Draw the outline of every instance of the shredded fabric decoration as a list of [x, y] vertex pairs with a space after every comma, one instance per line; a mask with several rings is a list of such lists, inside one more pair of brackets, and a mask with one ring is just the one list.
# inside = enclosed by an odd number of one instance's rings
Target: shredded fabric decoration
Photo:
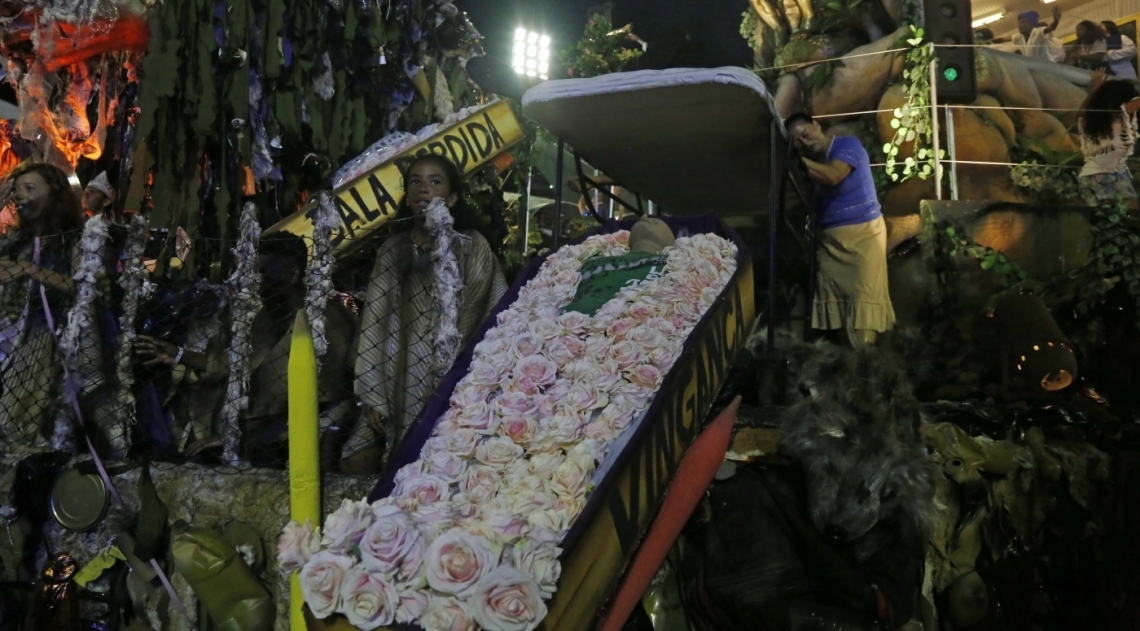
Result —
[[335, 83], [329, 54], [326, 52], [321, 58], [321, 64], [324, 68], [324, 72], [313, 79], [313, 90], [322, 100], [327, 101], [331, 100], [336, 94]]
[[261, 232], [256, 207], [252, 202], [246, 202], [240, 221], [241, 235], [233, 251], [238, 260], [237, 267], [227, 281], [231, 294], [231, 339], [228, 351], [229, 375], [225, 401], [221, 411], [221, 428], [223, 440], [223, 458], [230, 466], [241, 466], [243, 462], [239, 454], [241, 436], [240, 432], [239, 417], [248, 406], [248, 395], [250, 375], [251, 327], [254, 317], [261, 308], [260, 289], [261, 276], [257, 268], [257, 250]]
[[332, 282], [332, 272], [334, 261], [332, 254], [331, 239], [333, 233], [340, 222], [330, 191], [322, 191], [320, 195], [320, 203], [314, 227], [312, 252], [306, 266], [305, 275], [306, 292], [305, 303], [305, 312], [310, 324], [318, 366], [327, 349], [327, 338], [325, 332], [325, 312], [328, 300], [333, 291]]
[[454, 221], [449, 209], [442, 198], [435, 198], [425, 211], [425, 226], [434, 242], [431, 255], [435, 280], [433, 291], [439, 314], [434, 343], [434, 369], [440, 377], [450, 368], [461, 347], [462, 337], [457, 326], [460, 297], [463, 287], [455, 254], [452, 248], [452, 241], [458, 236], [454, 229]]
[[435, 82], [433, 93], [434, 114], [436, 119], [442, 121], [454, 113], [454, 107], [453, 98], [448, 83], [447, 78], [442, 68], [437, 65], [435, 75]]
[[116, 355], [116, 366], [118, 386], [117, 395], [119, 408], [130, 411], [135, 409], [135, 399], [133, 395], [134, 377], [132, 358], [132, 348], [136, 337], [135, 322], [147, 272], [143, 262], [143, 254], [146, 236], [146, 219], [136, 213], [130, 220], [124, 255], [124, 268], [119, 280], [119, 285], [123, 290], [122, 313], [119, 319], [120, 330], [118, 347]]
[[[101, 216], [97, 216], [86, 222], [80, 242], [80, 264], [74, 275], [76, 294], [75, 302], [68, 314], [59, 341], [66, 369], [64, 379], [72, 379], [75, 393], [86, 392], [98, 382], [98, 374], [90, 374], [89, 367], [82, 356], [87, 347], [97, 347], [99, 343], [94, 306], [98, 295], [98, 283], [105, 275], [101, 253], [109, 235], [110, 221]], [[69, 415], [62, 412], [57, 414], [52, 440], [53, 449], [70, 451], [71, 421]], [[126, 436], [113, 432], [108, 437], [115, 452], [126, 453]]]

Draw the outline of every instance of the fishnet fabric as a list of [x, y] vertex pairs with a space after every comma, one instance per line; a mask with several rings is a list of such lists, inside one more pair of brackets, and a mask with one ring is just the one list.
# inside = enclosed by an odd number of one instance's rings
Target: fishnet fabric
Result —
[[[294, 317], [305, 306], [303, 286], [295, 301], [264, 298], [257, 314], [235, 311], [228, 284], [209, 280], [210, 270], [190, 271], [191, 265], [159, 265], [147, 270], [131, 337], [120, 331], [125, 295], [119, 284], [130, 258], [122, 238], [109, 240], [94, 304], [94, 325], [79, 343], [81, 375], [72, 377], [83, 421], [76, 416], [65, 389], [64, 361], [58, 335], [66, 326], [73, 297], [48, 291], [56, 332], [47, 327], [37, 282], [0, 270], [0, 437], [0, 455], [22, 456], [49, 451], [86, 452], [85, 433], [105, 462], [146, 459], [204, 464], [219, 472], [238, 474], [260, 467], [287, 467], [288, 361]], [[433, 368], [434, 324], [439, 320], [430, 274], [420, 276], [408, 234], [378, 235], [379, 253], [363, 252], [337, 263], [324, 314], [327, 345], [318, 376], [322, 471], [370, 474], [380, 469], [384, 458], [434, 390], [442, 373]], [[482, 236], [473, 232], [457, 238], [458, 262], [467, 286], [462, 290], [458, 322], [465, 341], [506, 290], [501, 268]], [[230, 466], [223, 459], [221, 411], [226, 401], [231, 331], [237, 318], [250, 322], [248, 403], [240, 413], [235, 444], [239, 445], [242, 466]], [[139, 354], [139, 342], [148, 338], [185, 351], [178, 366]], [[400, 318], [361, 318], [381, 306]], [[393, 406], [377, 404], [376, 392], [394, 392]], [[234, 245], [200, 241], [194, 248], [220, 250]], [[124, 342], [131, 351], [125, 368], [120, 350]], [[0, 251], [0, 260], [20, 258], [11, 251]], [[399, 363], [379, 365], [395, 354]], [[391, 241], [396, 255], [383, 253]], [[77, 235], [66, 235], [69, 243], [77, 243]]]

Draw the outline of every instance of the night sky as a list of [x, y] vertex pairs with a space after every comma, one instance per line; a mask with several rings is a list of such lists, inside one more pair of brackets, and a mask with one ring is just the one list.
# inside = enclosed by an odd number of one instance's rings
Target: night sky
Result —
[[[749, 66], [752, 62], [752, 54], [739, 32], [742, 12], [748, 7], [748, 0], [614, 0], [614, 23], [619, 26], [633, 22], [635, 33], [649, 43], [649, 51], [642, 60], [642, 68], [689, 67], [712, 67], [726, 65]], [[508, 60], [514, 29], [519, 25], [545, 32], [552, 37], [555, 52], [570, 47], [581, 37], [589, 7], [601, 4], [600, 0], [455, 0], [456, 6], [465, 11], [482, 34], [489, 54]]]

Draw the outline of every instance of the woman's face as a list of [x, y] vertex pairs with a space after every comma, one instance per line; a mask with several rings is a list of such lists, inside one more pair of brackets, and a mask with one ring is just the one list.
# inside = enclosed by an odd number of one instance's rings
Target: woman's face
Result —
[[81, 200], [84, 210], [96, 214], [102, 212], [107, 204], [108, 200], [107, 196], [101, 191], [95, 188], [89, 187], [84, 190]]
[[37, 221], [43, 216], [48, 198], [50, 194], [50, 188], [46, 180], [38, 172], [29, 172], [18, 177], [13, 186], [12, 199], [22, 223], [28, 223]]
[[1087, 40], [1090, 34], [1086, 26], [1082, 25], [1077, 25], [1075, 32], [1076, 36], [1079, 40], [1083, 41]]
[[438, 164], [432, 161], [421, 161], [414, 164], [409, 171], [406, 180], [406, 205], [416, 213], [421, 213], [436, 198], [443, 198], [449, 208], [453, 206], [458, 199], [458, 194], [453, 192], [445, 170]]

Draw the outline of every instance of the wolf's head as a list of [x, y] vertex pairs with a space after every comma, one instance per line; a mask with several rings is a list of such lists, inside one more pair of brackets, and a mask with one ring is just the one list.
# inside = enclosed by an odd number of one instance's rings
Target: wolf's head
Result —
[[798, 375], [802, 399], [786, 410], [782, 417], [781, 451], [797, 461], [806, 474], [808, 485], [808, 505], [813, 522], [821, 533], [839, 540], [854, 540], [871, 530], [879, 521], [892, 516], [910, 517], [924, 524], [931, 509], [933, 490], [931, 472], [918, 431], [920, 412], [903, 367], [892, 357], [874, 348], [857, 351], [830, 346], [820, 347], [806, 359]]

